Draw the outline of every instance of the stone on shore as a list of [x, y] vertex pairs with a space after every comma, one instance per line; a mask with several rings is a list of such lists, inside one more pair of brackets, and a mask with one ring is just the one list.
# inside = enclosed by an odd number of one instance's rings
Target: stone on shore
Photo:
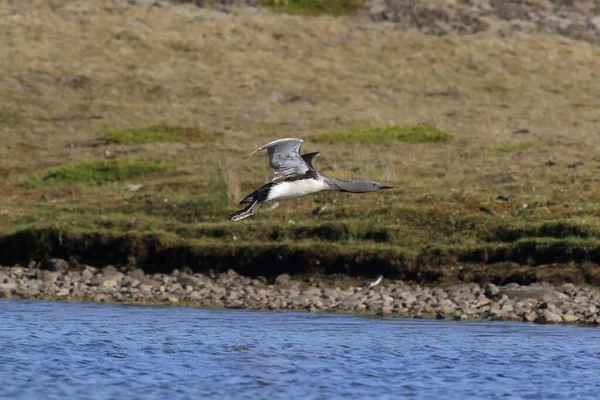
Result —
[[278, 284], [283, 285], [287, 284], [290, 280], [291, 278], [289, 274], [282, 274], [278, 276], [277, 276], [275, 280], [275, 283]]
[[561, 323], [563, 320], [561, 316], [554, 313], [546, 309], [542, 311], [541, 315], [537, 316], [539, 317], [535, 319], [535, 322], [543, 324]]
[[69, 270], [69, 264], [65, 260], [57, 258], [52, 258], [41, 263], [41, 268], [44, 269], [51, 270], [49, 271], [65, 272]]

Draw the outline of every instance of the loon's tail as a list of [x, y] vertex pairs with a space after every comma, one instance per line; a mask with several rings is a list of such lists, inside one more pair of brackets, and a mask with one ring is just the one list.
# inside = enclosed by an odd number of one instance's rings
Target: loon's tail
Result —
[[260, 207], [263, 203], [257, 200], [256, 200], [248, 206], [247, 207], [232, 214], [228, 219], [234, 222], [244, 219], [254, 214]]
[[255, 192], [253, 192], [247, 196], [242, 200], [241, 200], [239, 204], [250, 204], [254, 202]]

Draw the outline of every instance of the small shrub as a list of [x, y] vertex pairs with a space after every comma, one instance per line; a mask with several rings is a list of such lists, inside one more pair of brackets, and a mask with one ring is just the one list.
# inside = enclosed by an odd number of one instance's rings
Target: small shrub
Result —
[[28, 178], [25, 182], [25, 188], [33, 188], [56, 185], [73, 185], [77, 184], [86, 185], [96, 185], [144, 176], [153, 172], [161, 171], [169, 168], [170, 166], [161, 162], [152, 162], [137, 160], [133, 161], [107, 160], [95, 160], [91, 161], [68, 164], [49, 169], [38, 175]]
[[343, 131], [322, 133], [315, 136], [314, 140], [318, 142], [339, 143], [377, 143], [391, 141], [399, 141], [417, 143], [428, 143], [445, 142], [452, 139], [453, 135], [432, 125], [417, 125], [415, 126], [398, 126], [382, 127], [360, 128]]
[[501, 85], [495, 84], [489, 84], [477, 87], [477, 89], [483, 92], [493, 94], [504, 94], [508, 93], [512, 91], [513, 90], [509, 88]]
[[105, 134], [102, 138], [107, 143], [112, 143], [128, 145], [153, 143], [160, 142], [206, 142], [215, 140], [215, 135], [203, 132], [196, 128], [189, 127], [174, 126], [162, 123], [145, 127], [117, 130], [112, 130]]
[[332, 15], [337, 16], [349, 14], [358, 10], [362, 4], [361, 0], [259, 0], [258, 4], [262, 6], [267, 7], [276, 12], [298, 15], [312, 16], [319, 15]]

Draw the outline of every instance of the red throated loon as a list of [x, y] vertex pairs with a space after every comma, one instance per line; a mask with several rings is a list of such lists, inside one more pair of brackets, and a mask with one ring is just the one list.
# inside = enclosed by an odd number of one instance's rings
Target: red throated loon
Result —
[[385, 186], [375, 181], [359, 180], [343, 180], [329, 176], [315, 169], [312, 164], [312, 160], [321, 153], [317, 152], [300, 155], [299, 151], [303, 140], [295, 138], [286, 138], [273, 141], [262, 146], [249, 153], [246, 158], [259, 151], [267, 150], [267, 157], [269, 164], [275, 171], [273, 181], [259, 188], [244, 198], [239, 204], [247, 204], [247, 207], [234, 213], [228, 219], [232, 221], [238, 221], [253, 215], [263, 203], [272, 203], [284, 200], [296, 198], [326, 190], [356, 193], [374, 192], [379, 190], [393, 188], [389, 186]]

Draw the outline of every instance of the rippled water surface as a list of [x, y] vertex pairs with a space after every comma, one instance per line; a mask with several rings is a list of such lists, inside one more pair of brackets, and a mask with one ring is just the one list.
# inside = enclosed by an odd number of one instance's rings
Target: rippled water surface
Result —
[[181, 399], [205, 397], [222, 398], [452, 398], [510, 397], [521, 398], [598, 398], [600, 394], [600, 329], [563, 326], [543, 326], [530, 324], [486, 322], [456, 322], [364, 317], [348, 315], [163, 307], [145, 307], [103, 304], [11, 300], [0, 300], [0, 398], [63, 399], [106, 398]]

